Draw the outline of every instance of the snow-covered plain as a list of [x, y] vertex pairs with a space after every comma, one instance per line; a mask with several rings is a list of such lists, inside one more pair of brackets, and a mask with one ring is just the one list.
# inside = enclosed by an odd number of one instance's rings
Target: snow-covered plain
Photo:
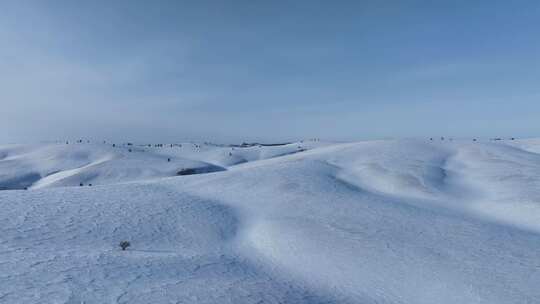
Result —
[[[0, 190], [0, 231], [0, 303], [435, 303], [540, 303], [540, 139], [508, 141], [448, 141], [396, 140], [349, 143], [328, 143], [308, 141], [280, 146], [229, 147], [186, 143], [181, 145], [158, 147], [79, 143], [0, 146]], [[131, 247], [122, 252], [117, 244], [123, 240], [131, 241]], [[200, 174], [176, 176], [181, 169], [193, 169]]]

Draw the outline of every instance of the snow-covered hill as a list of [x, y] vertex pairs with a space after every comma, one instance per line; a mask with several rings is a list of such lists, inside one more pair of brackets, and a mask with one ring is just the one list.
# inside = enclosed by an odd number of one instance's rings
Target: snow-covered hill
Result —
[[[538, 303], [540, 293], [540, 140], [490, 142], [401, 140], [334, 144], [316, 142], [291, 144], [286, 146], [237, 148], [187, 144], [158, 148], [78, 144], [73, 145], [1, 146], [0, 151], [0, 174], [3, 188], [30, 187], [26, 190], [0, 191], [0, 303]], [[206, 168], [214, 173], [174, 176], [182, 168]], [[131, 241], [131, 247], [122, 252], [117, 245], [122, 240]], [[91, 187], [78, 187], [80, 182], [95, 184]]]
[[296, 153], [305, 150], [324, 145], [325, 143], [310, 141], [274, 146], [230, 147], [206, 144], [186, 143], [156, 147], [151, 145], [132, 145], [72, 143], [66, 144], [62, 143], [33, 145], [14, 145], [0, 146], [0, 190], [8, 190], [29, 188], [34, 189], [48, 187], [90, 185], [98, 185], [165, 177], [178, 175], [182, 170], [192, 169], [191, 173], [205, 173], [226, 170], [226, 167], [246, 162]]

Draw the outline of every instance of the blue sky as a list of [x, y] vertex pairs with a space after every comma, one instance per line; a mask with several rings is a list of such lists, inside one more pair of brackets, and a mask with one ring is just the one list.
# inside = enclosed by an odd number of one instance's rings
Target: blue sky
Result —
[[340, 140], [437, 136], [471, 137], [511, 136], [524, 137], [540, 135], [540, 1], [161, 1], [8, 1], [0, 3], [0, 142], [13, 142], [77, 138], [146, 141], [210, 140], [222, 142], [249, 140], [273, 141], [315, 137]]

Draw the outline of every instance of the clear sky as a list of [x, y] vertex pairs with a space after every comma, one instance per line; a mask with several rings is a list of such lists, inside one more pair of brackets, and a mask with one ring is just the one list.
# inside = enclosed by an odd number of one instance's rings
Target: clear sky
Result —
[[511, 136], [521, 137], [540, 136], [540, 1], [323, 1], [309, 0], [287, 1], [203, 1], [148, 1], [144, 0], [90, 1], [46, 1], [2, 0], [0, 4], [0, 143], [75, 138], [148, 141], [212, 140], [222, 142], [249, 140], [273, 141], [315, 137], [340, 140], [436, 136], [472, 137]]

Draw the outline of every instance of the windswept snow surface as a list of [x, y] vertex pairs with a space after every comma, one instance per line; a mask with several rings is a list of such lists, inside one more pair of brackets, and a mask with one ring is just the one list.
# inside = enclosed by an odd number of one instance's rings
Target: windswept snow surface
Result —
[[[0, 191], [0, 303], [465, 303], [539, 303], [540, 296], [540, 140], [490, 142], [401, 140], [334, 144], [314, 142], [271, 147], [229, 148], [210, 145], [154, 148], [114, 148], [103, 145], [68, 145], [0, 146], [0, 177], [4, 189], [30, 189]], [[213, 173], [174, 177], [179, 168], [216, 168]], [[122, 240], [131, 241], [131, 247], [122, 252], [117, 245]], [[79, 182], [92, 182], [99, 186], [79, 187]]]

